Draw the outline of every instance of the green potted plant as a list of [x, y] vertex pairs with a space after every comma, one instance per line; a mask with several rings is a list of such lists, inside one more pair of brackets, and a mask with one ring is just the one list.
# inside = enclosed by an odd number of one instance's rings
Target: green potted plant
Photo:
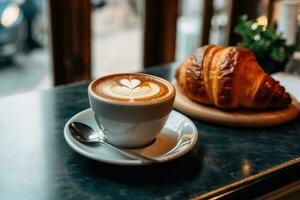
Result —
[[243, 15], [240, 19], [240, 21], [235, 28], [234, 31], [242, 37], [242, 41], [237, 45], [250, 49], [254, 53], [259, 63], [264, 69], [267, 73], [271, 74], [279, 71], [283, 71], [286, 64], [289, 60], [297, 48], [296, 45], [286, 45], [281, 33], [276, 32], [276, 28], [274, 24], [267, 27], [260, 25], [254, 20], [248, 20], [247, 16]]

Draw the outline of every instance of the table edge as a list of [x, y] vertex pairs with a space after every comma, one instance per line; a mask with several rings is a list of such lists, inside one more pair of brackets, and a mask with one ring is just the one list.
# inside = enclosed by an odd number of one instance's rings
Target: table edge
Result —
[[300, 157], [296, 157], [298, 158], [293, 159], [275, 166], [253, 175], [237, 181], [219, 188], [215, 189], [203, 194], [199, 194], [191, 199], [208, 199], [212, 198], [216, 199], [221, 198], [227, 194], [234, 192], [244, 187], [245, 185], [250, 184], [254, 181], [272, 174], [273, 173], [287, 168], [294, 165], [299, 164], [300, 164]]

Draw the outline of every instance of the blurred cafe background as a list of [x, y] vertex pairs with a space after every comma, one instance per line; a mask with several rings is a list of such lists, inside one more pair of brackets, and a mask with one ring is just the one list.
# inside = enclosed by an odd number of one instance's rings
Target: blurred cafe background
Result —
[[[173, 62], [179, 62], [191, 53], [196, 47], [207, 44], [235, 45], [242, 40], [235, 30], [240, 22], [242, 15], [247, 15], [249, 19], [256, 20], [254, 25], [266, 28], [273, 24], [277, 32], [281, 32], [286, 43], [297, 45], [300, 40], [300, 13], [298, 9], [299, 1], [283, 0], [89, 0], [0, 0], [0, 97], [26, 92], [50, 88], [54, 86], [85, 80], [89, 80], [101, 75], [114, 72], [139, 71], [144, 67]], [[296, 50], [284, 65], [288, 66], [292, 62], [297, 62], [299, 55]], [[247, 30], [241, 27], [240, 31]], [[290, 70], [287, 66], [285, 70]]]

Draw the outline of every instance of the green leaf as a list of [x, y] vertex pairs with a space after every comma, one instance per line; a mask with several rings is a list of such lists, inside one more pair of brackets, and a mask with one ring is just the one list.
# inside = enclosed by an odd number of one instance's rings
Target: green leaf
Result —
[[257, 25], [255, 20], [249, 20], [247, 16], [245, 15], [240, 17], [239, 22], [234, 29], [234, 32], [242, 37], [242, 41], [238, 45], [242, 47], [248, 48], [255, 54], [258, 59], [266, 60], [267, 59], [277, 64], [284, 64], [293, 54], [296, 49], [300, 50], [300, 47], [295, 45], [286, 45], [281, 33], [277, 33], [277, 28], [275, 24], [270, 24], [266, 29], [261, 25]]

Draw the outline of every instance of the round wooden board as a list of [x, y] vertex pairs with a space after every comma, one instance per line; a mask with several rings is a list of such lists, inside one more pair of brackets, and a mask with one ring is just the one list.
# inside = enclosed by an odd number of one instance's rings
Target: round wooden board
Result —
[[298, 115], [300, 107], [298, 102], [293, 96], [292, 99], [293, 99], [291, 104], [288, 108], [279, 110], [245, 110], [225, 111], [212, 107], [206, 106], [202, 104], [197, 103], [189, 99], [183, 94], [179, 85], [174, 81], [174, 85], [176, 89], [176, 96], [174, 105], [176, 109], [189, 116], [205, 121], [213, 123], [218, 124], [237, 127], [264, 127], [277, 125], [285, 123], [294, 119]]

